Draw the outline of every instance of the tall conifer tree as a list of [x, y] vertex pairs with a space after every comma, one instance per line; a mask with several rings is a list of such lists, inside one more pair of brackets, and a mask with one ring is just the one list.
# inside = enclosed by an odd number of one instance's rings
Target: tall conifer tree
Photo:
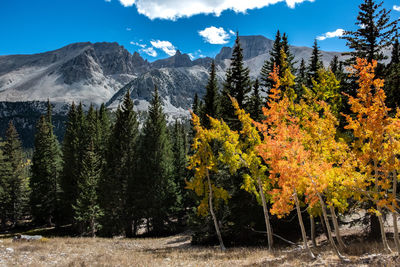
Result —
[[235, 117], [234, 110], [231, 101], [230, 96], [237, 99], [238, 103], [241, 108], [245, 106], [247, 102], [247, 95], [251, 89], [251, 84], [249, 74], [249, 68], [244, 67], [243, 56], [243, 49], [241, 48], [240, 39], [237, 32], [237, 35], [232, 55], [231, 62], [229, 69], [227, 72], [224, 86], [221, 97], [221, 116], [233, 129], [237, 129], [241, 125]]
[[34, 151], [32, 160], [30, 185], [31, 191], [31, 199], [30, 197], [32, 214], [36, 223], [41, 224], [46, 223], [51, 225], [59, 220], [60, 206], [60, 190], [59, 186], [60, 174], [62, 166], [61, 153], [56, 137], [53, 132], [53, 128], [51, 116], [52, 112], [52, 108], [50, 102], [48, 102], [48, 108], [46, 116], [41, 116], [37, 125], [35, 139]]
[[205, 126], [208, 127], [210, 126], [209, 120], [207, 116], [207, 115], [212, 117], [214, 118], [218, 117], [220, 108], [219, 107], [219, 94], [218, 83], [216, 77], [215, 63], [213, 60], [210, 70], [208, 83], [206, 87], [206, 93], [203, 100], [204, 102], [204, 106], [202, 112], [202, 121]]
[[10, 201], [7, 206], [9, 216], [9, 220], [10, 220], [14, 226], [19, 218], [20, 219], [23, 214], [26, 210], [29, 203], [29, 182], [25, 168], [26, 165], [24, 161], [24, 157], [18, 133], [12, 122], [10, 121], [8, 128], [6, 132], [6, 138], [4, 148], [4, 155], [6, 159], [10, 164], [12, 174], [9, 181], [8, 186]]
[[171, 215], [176, 207], [176, 186], [174, 182], [172, 160], [172, 155], [171, 145], [167, 131], [165, 115], [163, 113], [161, 100], [159, 96], [157, 87], [155, 87], [153, 97], [149, 109], [149, 115], [144, 125], [141, 143], [141, 175], [139, 183], [146, 186], [144, 192], [146, 192], [147, 205], [141, 207], [146, 212], [146, 218], [150, 219], [152, 230], [154, 234], [160, 234], [168, 230], [166, 225], [169, 221], [169, 215]]
[[131, 187], [134, 183], [136, 178], [137, 148], [138, 128], [137, 114], [133, 109], [133, 103], [128, 90], [125, 96], [121, 107], [119, 107], [116, 113], [116, 120], [110, 138], [107, 151], [107, 165], [102, 176], [99, 187], [101, 207], [104, 213], [101, 221], [105, 235], [110, 236], [124, 233], [128, 236], [132, 236], [132, 217], [134, 212], [131, 198], [135, 197]]
[[384, 1], [378, 2], [374, 0], [365, 0], [359, 7], [359, 11], [356, 24], [359, 28], [354, 31], [346, 31], [342, 38], [347, 40], [347, 45], [352, 51], [348, 53], [351, 56], [350, 63], [354, 64], [356, 58], [366, 58], [370, 63], [373, 60], [382, 61], [385, 57], [383, 53], [385, 48], [389, 48], [394, 40], [398, 19], [391, 21], [390, 16], [391, 10], [388, 11], [382, 7]]

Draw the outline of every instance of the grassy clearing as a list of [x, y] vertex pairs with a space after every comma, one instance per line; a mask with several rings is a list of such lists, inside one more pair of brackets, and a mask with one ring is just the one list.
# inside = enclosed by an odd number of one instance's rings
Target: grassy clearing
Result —
[[[0, 266], [159, 266], [286, 266], [349, 266], [340, 262], [324, 242], [317, 248], [313, 248], [314, 252], [319, 255], [317, 260], [312, 261], [302, 249], [294, 247], [270, 253], [264, 248], [235, 248], [229, 249], [225, 252], [221, 252], [217, 247], [194, 247], [190, 245], [190, 236], [182, 234], [171, 237], [159, 238], [123, 239], [83, 238], [52, 238], [34, 242], [14, 242], [9, 238], [1, 239], [0, 244]], [[400, 259], [394, 254], [383, 254], [380, 243], [363, 242], [354, 238], [349, 245], [347, 256], [351, 261], [350, 266], [400, 266]]]

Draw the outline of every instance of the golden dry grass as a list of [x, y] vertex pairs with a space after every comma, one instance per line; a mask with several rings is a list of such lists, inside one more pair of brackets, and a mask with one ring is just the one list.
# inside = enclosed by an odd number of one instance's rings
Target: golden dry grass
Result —
[[14, 242], [10, 239], [1, 239], [0, 244], [0, 266], [158, 266], [247, 266], [400, 266], [400, 260], [393, 254], [383, 254], [379, 243], [354, 243], [349, 248], [350, 255], [346, 255], [351, 261], [350, 265], [341, 263], [329, 248], [324, 245], [313, 250], [318, 256], [318, 260], [311, 260], [304, 251], [299, 248], [291, 248], [270, 253], [264, 248], [233, 248], [223, 252], [216, 247], [194, 247], [190, 245], [190, 239], [188, 235], [181, 234], [172, 237], [160, 238], [125, 239], [81, 238], [51, 238], [45, 241], [27, 242]]

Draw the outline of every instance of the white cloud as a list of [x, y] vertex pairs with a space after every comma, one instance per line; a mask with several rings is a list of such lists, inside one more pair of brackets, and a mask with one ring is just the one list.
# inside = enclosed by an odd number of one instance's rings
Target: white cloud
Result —
[[195, 59], [195, 57], [192, 53], [188, 53], [188, 57], [189, 56], [191, 60]]
[[151, 19], [166, 19], [175, 20], [184, 17], [190, 17], [199, 14], [212, 14], [219, 16], [224, 10], [231, 10], [243, 13], [249, 10], [262, 8], [276, 3], [285, 2], [289, 8], [294, 8], [296, 4], [308, 1], [309, 2], [313, 2], [316, 0], [192, 0], [188, 1], [178, 0], [118, 0], [126, 7], [135, 5], [139, 13], [144, 15]]
[[342, 29], [337, 29], [336, 31], [332, 32], [328, 32], [322, 35], [317, 37], [317, 40], [323, 41], [323, 40], [331, 38], [339, 37], [343, 36], [344, 32], [344, 30]]
[[122, 5], [126, 7], [133, 6], [133, 5], [135, 2], [135, 0], [119, 0]]
[[130, 44], [133, 45], [138, 46], [142, 48], [144, 48], [148, 45], [144, 44], [143, 44], [136, 42], [131, 41]]
[[141, 51], [152, 57], [156, 57], [158, 55], [156, 51], [155, 51], [153, 47], [147, 47], [149, 48], [144, 48], [139, 51]]
[[210, 27], [206, 28], [203, 30], [199, 31], [199, 35], [203, 37], [205, 41], [211, 44], [224, 44], [228, 43], [230, 38], [234, 33], [231, 29], [229, 33], [228, 33], [221, 27], [217, 28], [213, 26]]
[[132, 31], [132, 28], [128, 27], [125, 29], [128, 31]]
[[163, 41], [157, 40], [156, 41], [152, 41], [150, 42], [154, 48], [160, 49], [170, 56], [171, 56], [175, 55], [176, 51], [175, 45], [174, 47], [171, 42], [167, 41]]
[[111, 2], [111, 0], [105, 0], [105, 2]]
[[394, 5], [393, 8], [395, 11], [399, 11], [400, 13], [400, 6]]

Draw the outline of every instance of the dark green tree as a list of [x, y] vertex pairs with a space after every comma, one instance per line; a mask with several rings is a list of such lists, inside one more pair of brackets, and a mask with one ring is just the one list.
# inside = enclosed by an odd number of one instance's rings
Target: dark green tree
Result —
[[370, 62], [374, 60], [380, 61], [385, 59], [384, 53], [384, 49], [389, 48], [394, 40], [398, 19], [391, 21], [390, 15], [391, 10], [388, 11], [382, 7], [383, 1], [378, 3], [374, 0], [364, 0], [362, 4], [359, 7], [359, 11], [356, 24], [360, 27], [354, 31], [345, 31], [345, 32], [342, 38], [347, 40], [347, 45], [352, 51], [346, 54], [352, 56], [349, 63], [354, 64], [356, 58], [365, 58]]
[[8, 186], [9, 203], [7, 203], [7, 213], [10, 221], [14, 226], [19, 218], [26, 212], [29, 205], [29, 181], [27, 176], [26, 167], [26, 163], [24, 159], [24, 155], [18, 133], [12, 122], [10, 121], [8, 128], [6, 132], [6, 137], [4, 147], [4, 155], [6, 160], [10, 163], [11, 169], [12, 174], [8, 182]]
[[97, 189], [101, 173], [101, 162], [95, 150], [93, 142], [91, 142], [84, 153], [81, 171], [78, 181], [78, 194], [75, 205], [73, 205], [74, 213], [74, 218], [80, 225], [80, 234], [95, 237], [100, 226], [99, 224], [99, 220], [103, 214], [98, 201]]
[[174, 182], [173, 169], [172, 149], [167, 130], [165, 114], [163, 112], [161, 99], [159, 97], [158, 90], [155, 86], [153, 97], [148, 112], [148, 117], [144, 125], [141, 140], [140, 160], [141, 174], [138, 183], [146, 185], [145, 191], [147, 195], [147, 204], [141, 207], [145, 212], [146, 219], [150, 219], [151, 225], [151, 231], [155, 234], [160, 234], [171, 229], [167, 226], [170, 222], [169, 216], [176, 211], [177, 197], [177, 187]]
[[99, 196], [100, 206], [104, 213], [101, 222], [103, 229], [103, 234], [107, 236], [111, 236], [125, 233], [126, 236], [132, 236], [132, 225], [134, 212], [135, 212], [132, 201], [135, 197], [135, 192], [132, 188], [134, 188], [136, 180], [138, 126], [137, 115], [133, 108], [133, 103], [128, 90], [125, 96], [121, 107], [118, 107], [116, 114], [116, 120], [109, 141], [106, 159], [107, 164], [99, 184]]
[[395, 109], [400, 106], [400, 46], [397, 37], [393, 45], [392, 53], [391, 57], [391, 61], [387, 67], [386, 72], [385, 83], [385, 87], [384, 87], [387, 97], [386, 99], [388, 107], [392, 108], [392, 112], [395, 112]]
[[204, 104], [202, 111], [202, 121], [204, 126], [208, 128], [211, 125], [207, 116], [212, 116], [210, 117], [217, 118], [219, 115], [219, 94], [218, 83], [216, 77], [216, 75], [215, 64], [213, 60], [210, 70], [208, 83], [206, 87], [206, 93], [203, 100]]
[[53, 132], [53, 128], [51, 116], [52, 112], [51, 104], [48, 102], [47, 116], [41, 116], [37, 125], [36, 129], [34, 151], [32, 160], [30, 186], [31, 190], [30, 200], [32, 213], [34, 220], [37, 224], [47, 223], [49, 225], [59, 221], [60, 205], [60, 192], [59, 183], [62, 164], [61, 153], [57, 139]]
[[172, 145], [173, 159], [173, 170], [174, 182], [177, 187], [177, 200], [178, 208], [177, 213], [178, 221], [182, 224], [184, 223], [187, 209], [190, 208], [191, 202], [188, 191], [186, 188], [186, 180], [188, 176], [187, 163], [187, 156], [188, 152], [187, 145], [187, 135], [185, 130], [184, 125], [176, 120], [172, 133], [173, 147]]
[[236, 98], [240, 107], [242, 108], [246, 106], [247, 102], [247, 95], [251, 89], [251, 84], [249, 74], [249, 69], [244, 67], [243, 56], [243, 49], [241, 48], [239, 35], [237, 34], [235, 44], [232, 55], [231, 62], [229, 69], [226, 74], [226, 78], [223, 89], [221, 97], [221, 116], [224, 120], [229, 125], [236, 130], [240, 127], [240, 124], [235, 116], [233, 107], [231, 101], [230, 96]]
[[262, 98], [260, 94], [260, 88], [259, 81], [260, 80], [256, 79], [253, 85], [253, 89], [252, 92], [248, 106], [248, 110], [250, 114], [252, 119], [260, 123], [263, 117], [263, 113], [262, 111], [263, 103]]
[[62, 171], [60, 184], [62, 191], [62, 221], [65, 223], [73, 223], [73, 210], [72, 205], [76, 203], [78, 187], [77, 183], [81, 167], [81, 156], [83, 140], [82, 139], [82, 135], [84, 131], [83, 125], [83, 112], [81, 104], [77, 110], [75, 105], [73, 102], [68, 113], [68, 119], [66, 125], [66, 129], [64, 137], [62, 149], [63, 153], [63, 171]]
[[307, 73], [307, 69], [306, 64], [304, 59], [302, 59], [299, 66], [297, 73], [296, 80], [295, 78], [296, 86], [295, 84], [296, 95], [299, 97], [296, 99], [300, 100], [302, 98], [303, 92], [303, 86], [306, 86], [307, 84], [308, 77]]
[[281, 57], [282, 42], [282, 38], [279, 30], [278, 29], [273, 46], [270, 52], [270, 58], [265, 61], [261, 70], [260, 77], [261, 81], [260, 83], [266, 92], [273, 86], [273, 82], [270, 78], [270, 73], [272, 73], [274, 68], [274, 65], [279, 66], [281, 65], [280, 59]]
[[4, 148], [4, 143], [1, 139], [0, 142], [0, 211], [1, 229], [5, 229], [9, 218], [8, 205], [10, 202], [11, 197], [9, 193], [10, 193], [10, 181], [13, 175], [11, 166], [10, 162], [6, 159], [6, 157], [3, 152]]
[[313, 45], [313, 49], [311, 57], [309, 61], [308, 70], [308, 81], [307, 86], [310, 87], [312, 86], [312, 80], [316, 80], [318, 77], [318, 70], [323, 67], [323, 65], [321, 59], [321, 53], [318, 45], [317, 40], [315, 40]]

